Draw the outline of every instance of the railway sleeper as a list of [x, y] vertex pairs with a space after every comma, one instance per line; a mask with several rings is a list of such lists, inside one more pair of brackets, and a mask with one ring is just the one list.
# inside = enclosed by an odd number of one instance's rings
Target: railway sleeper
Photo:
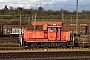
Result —
[[90, 43], [78, 43], [78, 46], [81, 47], [87, 48], [90, 47]]

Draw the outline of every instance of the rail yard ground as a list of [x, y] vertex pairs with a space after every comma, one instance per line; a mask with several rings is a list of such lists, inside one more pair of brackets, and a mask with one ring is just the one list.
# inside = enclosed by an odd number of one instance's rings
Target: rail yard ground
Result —
[[47, 48], [37, 49], [33, 48], [33, 49], [26, 47], [0, 47], [0, 59], [3, 60], [90, 60], [90, 48]]
[[25, 52], [23, 53], [19, 52], [15, 53], [17, 52], [9, 53], [0, 53], [0, 59], [3, 60], [90, 60], [90, 52], [82, 51], [72, 52], [68, 51], [70, 52]]

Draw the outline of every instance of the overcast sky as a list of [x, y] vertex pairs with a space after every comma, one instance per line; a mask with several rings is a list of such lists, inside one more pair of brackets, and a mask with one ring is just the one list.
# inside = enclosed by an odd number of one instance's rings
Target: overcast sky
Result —
[[[15, 8], [20, 7], [22, 7], [26, 9], [30, 9], [31, 8], [36, 9], [41, 6], [42, 7], [46, 10], [50, 9], [55, 10], [59, 10], [63, 9], [71, 11], [76, 10], [76, 0], [0, 0], [0, 9], [4, 8], [4, 7], [6, 4], [8, 8], [11, 6]], [[79, 6], [78, 9], [79, 11], [86, 10], [90, 10], [90, 0], [78, 0], [79, 4], [78, 2]]]

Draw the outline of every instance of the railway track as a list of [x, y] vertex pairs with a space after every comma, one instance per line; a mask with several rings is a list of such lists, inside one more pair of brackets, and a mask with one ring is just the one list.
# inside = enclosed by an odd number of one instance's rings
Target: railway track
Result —
[[26, 52], [28, 53], [24, 52], [26, 53], [1, 53], [0, 55], [0, 59], [4, 59], [5, 60], [5, 59], [12, 60], [90, 60], [90, 52]]
[[17, 37], [1, 37], [0, 40], [0, 47], [10, 47], [13, 46], [11, 47], [20, 46], [19, 38]]
[[24, 47], [0, 47], [0, 51], [4, 51], [13, 50], [24, 50]]
[[90, 48], [75, 48], [77, 47], [69, 48], [30, 48], [25, 46], [23, 47], [19, 46], [21, 47], [0, 47], [0, 53], [10, 53], [17, 52], [15, 53], [20, 52], [72, 52], [79, 51], [83, 51], [88, 52], [86, 51], [90, 52]]
[[90, 48], [75, 48], [77, 47], [69, 48], [42, 48], [38, 49], [26, 47], [0, 47], [0, 59], [3, 60], [90, 60]]

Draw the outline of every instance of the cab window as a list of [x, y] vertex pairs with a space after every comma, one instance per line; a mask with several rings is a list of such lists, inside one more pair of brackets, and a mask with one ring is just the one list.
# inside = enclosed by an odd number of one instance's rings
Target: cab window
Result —
[[55, 30], [55, 28], [50, 28], [50, 32], [54, 32]]

